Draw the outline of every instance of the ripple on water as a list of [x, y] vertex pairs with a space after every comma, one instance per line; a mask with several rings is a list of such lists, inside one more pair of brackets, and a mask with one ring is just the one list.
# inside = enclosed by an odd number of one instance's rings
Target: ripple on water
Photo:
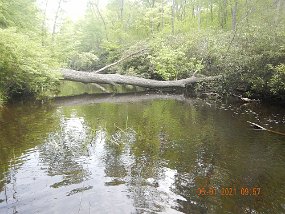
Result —
[[[14, 113], [9, 120], [2, 122], [6, 124], [4, 129], [0, 131], [0, 144], [2, 149], [0, 156], [0, 212], [43, 213], [151, 213], [159, 212], [170, 213], [243, 213], [249, 210], [264, 212], [270, 208], [273, 213], [282, 213], [284, 209], [285, 176], [284, 139], [276, 135], [251, 129], [246, 121], [250, 120], [277, 130], [284, 130], [284, 110], [275, 110], [274, 114], [266, 107], [256, 105], [222, 104], [204, 100], [187, 102], [171, 100], [156, 100], [135, 103], [113, 104], [107, 103], [45, 109], [32, 107], [12, 109]], [[221, 196], [219, 192], [224, 187], [232, 187], [261, 188], [262, 194], [257, 197], [244, 197], [239, 194], [232, 197]], [[214, 187], [218, 191], [216, 196], [198, 196], [199, 189]], [[25, 124], [25, 129], [15, 120], [16, 116], [20, 124]], [[19, 136], [16, 142], [14, 136], [16, 132]]]

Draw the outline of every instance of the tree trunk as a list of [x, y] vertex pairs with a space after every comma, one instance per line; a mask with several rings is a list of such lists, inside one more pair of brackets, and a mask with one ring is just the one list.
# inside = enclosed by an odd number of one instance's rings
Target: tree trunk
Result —
[[180, 80], [172, 81], [160, 81], [148, 79], [132, 76], [128, 76], [116, 74], [100, 74], [92, 72], [77, 71], [69, 69], [61, 69], [61, 73], [64, 80], [74, 81], [78, 82], [87, 83], [110, 84], [114, 85], [115, 84], [121, 84], [132, 85], [147, 88], [165, 88], [174, 87], [185, 88], [188, 84], [192, 84], [198, 82], [205, 81], [209, 81], [221, 78], [221, 76], [217, 76], [205, 77], [201, 78], [193, 76], [189, 78]]
[[227, 21], [228, 17], [227, 6], [228, 5], [227, 0], [224, 0], [224, 8], [223, 13], [224, 25], [226, 29]]
[[235, 0], [234, 5], [232, 9], [232, 30], [235, 31], [236, 30], [237, 18], [237, 8], [238, 4], [237, 0]]
[[122, 22], [123, 22], [123, 18], [124, 4], [124, 0], [121, 0], [120, 11], [120, 17]]
[[199, 4], [197, 7], [198, 23], [198, 29], [200, 32], [201, 28], [201, 8]]
[[162, 0], [161, 3], [161, 28], [163, 32], [164, 26], [164, 0]]
[[276, 3], [276, 8], [275, 23], [277, 24], [282, 13], [282, 5], [284, 0], [277, 0]]
[[[153, 11], [152, 11], [150, 15], [150, 28], [151, 34], [153, 37], [154, 33], [154, 16]], [[152, 0], [152, 2], [150, 4], [151, 9], [154, 10], [153, 9], [155, 5], [155, 0]]]
[[[103, 24], [105, 31], [106, 37], [107, 42], [108, 40], [108, 35], [107, 26], [104, 18], [101, 13], [99, 9], [99, 5], [98, 7], [99, 2], [95, 3], [94, 3], [96, 10]], [[90, 4], [93, 8], [94, 9], [93, 5], [91, 2]]]
[[228, 17], [227, 10], [227, 0], [223, 0], [220, 7], [220, 11], [219, 12], [221, 17], [220, 18], [220, 22], [221, 26], [223, 29], [226, 28], [227, 22], [227, 15]]
[[174, 28], [175, 14], [175, 0], [172, 0], [172, 11], [171, 22], [172, 30], [172, 34], [174, 34]]
[[45, 43], [46, 31], [47, 30], [46, 27], [46, 22], [47, 14], [46, 16], [48, 3], [49, 0], [46, 0], [44, 11], [42, 25], [42, 46], [46, 45], [43, 43]]
[[248, 1], [250, 0], [246, 0], [245, 3], [246, 7], [245, 5], [246, 11], [246, 19], [247, 27], [249, 24], [249, 16], [248, 18], [249, 12], [249, 2]]
[[52, 37], [52, 41], [54, 41], [54, 39], [56, 31], [57, 22], [59, 17], [59, 15], [61, 8], [62, 0], [59, 0], [57, 10], [55, 15], [55, 19], [53, 25]]
[[117, 61], [113, 63], [107, 65], [102, 68], [99, 69], [95, 71], [92, 72], [96, 73], [100, 73], [108, 69], [109, 68], [114, 66], [118, 64], [126, 59], [130, 58], [145, 51], [146, 50], [148, 49], [142, 49], [138, 51], [130, 54], [124, 57], [123, 57]]
[[154, 34], [154, 25], [153, 21], [154, 23], [153, 18], [153, 14], [151, 14], [150, 19], [150, 27], [152, 37]]
[[213, 4], [212, 0], [210, 0], [210, 7], [211, 19], [212, 24], [213, 22]]

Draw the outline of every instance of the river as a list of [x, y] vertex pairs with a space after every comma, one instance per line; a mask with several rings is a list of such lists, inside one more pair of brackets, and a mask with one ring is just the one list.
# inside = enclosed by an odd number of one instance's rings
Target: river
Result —
[[252, 129], [247, 121], [254, 122], [276, 131], [285, 132], [285, 110], [277, 106], [271, 106], [258, 103], [236, 103], [187, 98], [183, 95], [175, 95], [144, 93], [140, 92], [136, 94], [130, 93], [119, 95], [105, 94], [64, 96], [47, 103], [41, 103], [30, 101], [10, 103], [0, 111], [0, 213], [123, 213], [285, 213], [285, 136]]

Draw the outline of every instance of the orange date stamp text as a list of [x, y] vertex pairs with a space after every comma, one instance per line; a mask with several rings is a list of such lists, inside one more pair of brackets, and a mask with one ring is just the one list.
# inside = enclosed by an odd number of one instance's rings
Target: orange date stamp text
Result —
[[222, 187], [218, 188], [214, 187], [199, 187], [196, 191], [197, 195], [200, 196], [219, 196], [217, 195], [224, 196], [257, 196], [261, 195], [261, 188], [259, 187], [239, 187], [241, 188], [233, 187]]

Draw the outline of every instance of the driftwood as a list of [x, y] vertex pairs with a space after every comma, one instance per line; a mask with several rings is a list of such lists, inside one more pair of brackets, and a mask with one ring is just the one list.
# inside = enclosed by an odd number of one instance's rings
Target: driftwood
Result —
[[261, 130], [265, 130], [267, 129], [255, 123], [248, 121], [247, 121], [250, 125], [251, 123], [251, 125], [254, 129]]
[[133, 76], [129, 76], [116, 74], [99, 74], [95, 72], [89, 72], [79, 71], [68, 69], [61, 69], [61, 73], [64, 80], [74, 81], [79, 82], [86, 83], [109, 84], [115, 85], [116, 84], [122, 84], [138, 86], [146, 88], [165, 88], [172, 87], [185, 88], [188, 84], [192, 84], [197, 82], [206, 81], [210, 81], [215, 80], [221, 78], [221, 76], [199, 77], [192, 76], [192, 77], [185, 79], [178, 80], [172, 81], [161, 81], [142, 78]]
[[285, 133], [283, 133], [271, 130], [264, 127], [262, 127], [262, 126], [252, 122], [248, 121], [247, 121], [250, 125], [251, 123], [251, 125], [254, 129], [259, 130], [268, 131], [268, 132], [277, 134], [285, 136]]
[[247, 98], [245, 97], [240, 96], [242, 95], [237, 95], [233, 94], [233, 96], [238, 98], [242, 101], [247, 103], [254, 102], [260, 102], [260, 100]]
[[240, 97], [241, 100], [245, 102], [261, 102], [259, 100], [246, 98], [244, 97]]

